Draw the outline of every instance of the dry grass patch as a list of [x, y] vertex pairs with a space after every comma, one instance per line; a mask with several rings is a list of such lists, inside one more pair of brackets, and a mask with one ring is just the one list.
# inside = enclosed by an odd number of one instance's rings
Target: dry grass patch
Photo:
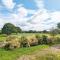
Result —
[[58, 49], [51, 47], [52, 48], [45, 49], [38, 51], [37, 50], [34, 54], [28, 55], [24, 55], [17, 60], [60, 60], [60, 49]]

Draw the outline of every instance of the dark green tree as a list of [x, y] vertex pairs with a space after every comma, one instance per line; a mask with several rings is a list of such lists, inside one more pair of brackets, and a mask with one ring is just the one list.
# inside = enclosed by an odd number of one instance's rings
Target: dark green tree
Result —
[[6, 23], [3, 27], [2, 29], [2, 33], [5, 34], [10, 35], [8, 34], [14, 33], [18, 32], [17, 31], [16, 27], [12, 24], [11, 23]]
[[60, 30], [60, 23], [58, 23], [57, 26]]
[[21, 27], [16, 27], [17, 32], [16, 30], [17, 33], [21, 33], [23, 31], [19, 28]]

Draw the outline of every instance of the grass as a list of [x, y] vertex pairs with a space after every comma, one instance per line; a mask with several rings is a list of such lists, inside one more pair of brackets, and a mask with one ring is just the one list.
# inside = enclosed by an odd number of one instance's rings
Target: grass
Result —
[[35, 60], [60, 60], [60, 50], [59, 49], [55, 49], [51, 48], [53, 49], [47, 49], [47, 51], [43, 51], [42, 53], [44, 52], [43, 56], [42, 54], [39, 56], [37, 56]]
[[[43, 34], [45, 33], [22, 33], [18, 34], [11, 34], [19, 37], [23, 36], [27, 37], [37, 35], [37, 34], [41, 36], [44, 35], [50, 36], [50, 34], [45, 34], [47, 33]], [[5, 34], [1, 34], [0, 37], [0, 41], [2, 41], [6, 40], [6, 35]], [[60, 34], [55, 35], [58, 37], [60, 37]]]
[[[18, 34], [11, 34], [19, 37], [23, 36], [27, 37], [32, 36], [39, 34], [40, 36], [44, 35], [41, 33], [22, 33]], [[0, 41], [5, 41], [7, 36], [5, 34], [1, 34], [0, 37]], [[47, 35], [49, 34], [44, 34]]]
[[[39, 46], [35, 46], [28, 48], [21, 48], [10, 51], [7, 51], [1, 48], [0, 49], [0, 60], [15, 60], [20, 57], [24, 55], [28, 55], [35, 54], [36, 51], [38, 53], [44, 49], [50, 47], [47, 45], [37, 45]], [[47, 54], [43, 55], [41, 55], [43, 53], [40, 54], [39, 55], [41, 56], [36, 56], [38, 57], [34, 60], [60, 60], [60, 51], [59, 54], [56, 54], [52, 53], [54, 54], [50, 53], [49, 54], [50, 50]], [[21, 36], [26, 36], [26, 37], [38, 34], [41, 36], [42, 35], [46, 35], [51, 36], [49, 34], [45, 34], [37, 33], [23, 33], [15, 35], [20, 37]], [[4, 35], [0, 35], [0, 41], [2, 41], [6, 40], [6, 36]], [[57, 36], [60, 37], [59, 33]], [[47, 52], [45, 51], [42, 52], [45, 53]], [[14, 35], [14, 34], [13, 33], [13, 35]], [[54, 50], [53, 51], [54, 53]]]
[[21, 48], [10, 51], [7, 51], [3, 49], [0, 49], [0, 60], [15, 60], [19, 57], [23, 55], [32, 54], [36, 51], [38, 51], [45, 48], [46, 48], [50, 47], [46, 45], [38, 45], [40, 46], [36, 46], [28, 48]]
[[22, 59], [23, 60], [27, 60], [25, 59], [30, 60], [60, 60], [60, 49], [52, 48], [48, 48], [46, 49], [40, 50], [31, 55], [32, 54], [28, 55], [24, 55], [18, 59], [21, 60]]

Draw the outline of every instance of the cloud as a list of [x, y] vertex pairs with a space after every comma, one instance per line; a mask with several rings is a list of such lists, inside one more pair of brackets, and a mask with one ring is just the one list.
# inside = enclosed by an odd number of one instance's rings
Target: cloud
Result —
[[45, 28], [46, 24], [44, 23], [48, 23], [44, 21], [47, 20], [49, 18], [49, 14], [45, 8], [44, 10], [37, 11], [39, 12], [34, 15], [33, 16], [31, 20], [29, 21], [30, 25], [31, 28], [29, 29], [38, 30], [39, 31], [40, 30], [47, 29]]
[[56, 11], [52, 13], [51, 14], [51, 20], [57, 22], [55, 23], [60, 22], [60, 11]]
[[[32, 17], [27, 17], [29, 13], [30, 14], [34, 14], [35, 12], [35, 10], [27, 9], [22, 6], [21, 6], [17, 9], [17, 13], [9, 13], [9, 15], [7, 16], [5, 16], [0, 13], [0, 20], [3, 24], [8, 23], [12, 23], [20, 27], [23, 27], [24, 24], [25, 26], [29, 23], [26, 22]], [[0, 25], [3, 26], [1, 23]]]
[[35, 2], [37, 6], [39, 9], [43, 9], [44, 7], [44, 1], [42, 0], [35, 0]]
[[32, 20], [29, 21], [30, 24], [26, 27], [30, 26], [28, 27], [31, 27], [28, 29], [40, 31], [43, 30], [48, 30], [52, 28], [52, 27], [56, 27], [57, 23], [60, 22], [60, 11], [49, 12], [48, 10], [44, 9], [42, 10], [41, 10], [37, 13], [34, 15], [33, 14]]
[[9, 9], [13, 9], [15, 5], [16, 4], [12, 1], [14, 0], [2, 0], [3, 4]]

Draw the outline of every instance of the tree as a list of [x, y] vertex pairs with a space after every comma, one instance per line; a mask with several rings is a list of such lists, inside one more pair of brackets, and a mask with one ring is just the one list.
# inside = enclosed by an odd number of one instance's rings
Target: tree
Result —
[[58, 23], [57, 26], [60, 30], [60, 23]]
[[58, 23], [57, 26], [58, 33], [60, 34], [60, 23]]
[[10, 35], [8, 34], [15, 33], [16, 33], [18, 29], [16, 29], [16, 28], [13, 24], [9, 23], [7, 23], [3, 26], [2, 31], [2, 33], [5, 34]]
[[53, 37], [58, 34], [58, 30], [54, 28], [53, 27], [50, 31], [51, 36], [53, 36]]
[[46, 30], [41, 31], [44, 33], [45, 33], [49, 32]]
[[17, 33], [21, 33], [23, 31], [19, 28], [21, 27], [16, 27]]

